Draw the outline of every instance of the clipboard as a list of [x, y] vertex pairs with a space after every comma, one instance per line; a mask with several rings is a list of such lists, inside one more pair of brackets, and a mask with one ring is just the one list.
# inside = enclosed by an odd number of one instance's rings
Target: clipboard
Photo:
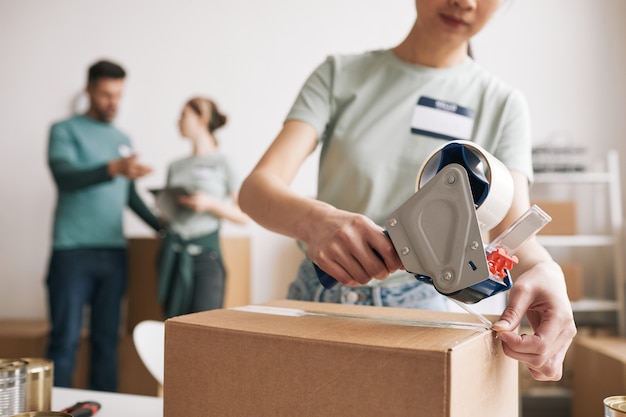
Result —
[[160, 212], [161, 217], [168, 221], [170, 221], [176, 217], [181, 208], [177, 201], [178, 197], [182, 195], [190, 195], [193, 193], [184, 187], [177, 186], [177, 187], [156, 188], [147, 190], [155, 196], [155, 203], [156, 207]]

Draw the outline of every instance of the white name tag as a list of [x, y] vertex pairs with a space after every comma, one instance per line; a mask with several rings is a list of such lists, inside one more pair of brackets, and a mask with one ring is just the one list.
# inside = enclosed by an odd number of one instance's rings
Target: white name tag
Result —
[[194, 178], [199, 179], [205, 179], [209, 178], [215, 174], [217, 170], [215, 166], [205, 165], [200, 165], [202, 166], [197, 166], [193, 168], [193, 174]]
[[118, 148], [119, 155], [123, 158], [126, 158], [131, 156], [134, 154], [133, 149], [129, 146], [125, 144], [120, 144]]
[[411, 129], [412, 133], [447, 140], [469, 140], [472, 134], [474, 119], [474, 110], [460, 106], [457, 104], [427, 97], [420, 97], [413, 113], [411, 124]]

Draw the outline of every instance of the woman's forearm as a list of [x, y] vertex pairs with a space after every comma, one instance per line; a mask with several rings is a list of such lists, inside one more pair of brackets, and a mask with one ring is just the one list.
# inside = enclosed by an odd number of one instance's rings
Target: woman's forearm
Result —
[[304, 197], [295, 193], [282, 181], [271, 174], [261, 170], [253, 172], [244, 182], [239, 193], [239, 203], [243, 211], [249, 215], [255, 222], [268, 229], [287, 236], [306, 241], [311, 227], [315, 227], [316, 220], [324, 213], [335, 210], [331, 205], [314, 199]]

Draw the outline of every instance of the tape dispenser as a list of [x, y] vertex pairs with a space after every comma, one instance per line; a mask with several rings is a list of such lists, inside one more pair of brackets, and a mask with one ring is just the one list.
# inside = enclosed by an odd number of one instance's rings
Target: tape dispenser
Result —
[[[471, 304], [509, 289], [512, 285], [510, 270], [518, 261], [514, 252], [552, 219], [535, 204], [490, 244], [484, 244], [482, 236], [502, 221], [509, 210], [513, 199], [514, 187], [510, 172], [499, 160], [476, 144], [468, 141], [451, 141], [432, 153], [421, 167], [416, 180], [416, 192], [404, 203], [387, 217], [385, 234], [389, 237], [402, 262], [405, 269], [419, 280], [432, 285], [441, 293], [458, 301]], [[337, 281], [315, 265], [321, 285], [330, 289]]]

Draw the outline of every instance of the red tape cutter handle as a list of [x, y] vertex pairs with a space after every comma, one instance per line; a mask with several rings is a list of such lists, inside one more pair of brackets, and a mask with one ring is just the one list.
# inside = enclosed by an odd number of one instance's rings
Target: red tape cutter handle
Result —
[[72, 415], [72, 417], [89, 417], [95, 415], [99, 411], [101, 407], [100, 403], [93, 401], [87, 401], [83, 402], [79, 402], [61, 411], [63, 412]]

